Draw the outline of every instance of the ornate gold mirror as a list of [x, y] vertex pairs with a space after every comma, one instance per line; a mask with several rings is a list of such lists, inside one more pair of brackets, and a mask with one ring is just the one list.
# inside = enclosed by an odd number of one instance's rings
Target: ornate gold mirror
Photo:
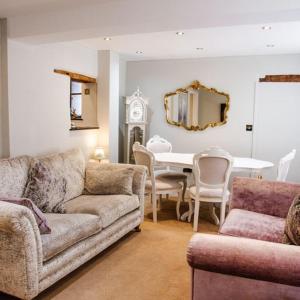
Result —
[[194, 81], [189, 87], [178, 89], [174, 92], [169, 93], [165, 95], [164, 103], [166, 112], [166, 119], [169, 124], [183, 127], [188, 130], [200, 131], [210, 127], [220, 126], [227, 123], [227, 113], [229, 109], [229, 102], [230, 98], [228, 93], [220, 92], [213, 88], [208, 88], [196, 81]]

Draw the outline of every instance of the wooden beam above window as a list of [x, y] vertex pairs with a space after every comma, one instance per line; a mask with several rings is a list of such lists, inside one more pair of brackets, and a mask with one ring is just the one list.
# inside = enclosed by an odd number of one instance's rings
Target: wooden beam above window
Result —
[[259, 82], [300, 82], [300, 75], [265, 75], [265, 77], [259, 79]]
[[72, 80], [88, 83], [97, 83], [96, 78], [91, 77], [84, 75], [72, 72], [64, 70], [56, 69], [54, 69], [54, 72], [57, 73], [69, 76]]

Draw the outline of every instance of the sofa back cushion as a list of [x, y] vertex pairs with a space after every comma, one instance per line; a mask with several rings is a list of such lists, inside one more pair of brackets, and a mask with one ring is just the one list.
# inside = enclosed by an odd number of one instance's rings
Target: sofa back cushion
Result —
[[24, 197], [31, 199], [43, 212], [47, 212], [64, 213], [63, 203], [82, 194], [84, 186], [85, 159], [80, 149], [74, 149], [64, 153], [60, 153], [51, 155], [38, 157], [32, 160], [28, 182], [24, 195]]
[[63, 161], [63, 174], [66, 181], [66, 188], [65, 201], [72, 199], [79, 196], [83, 193], [84, 187], [85, 165], [85, 157], [80, 149], [74, 149], [60, 154]]
[[20, 198], [23, 194], [26, 186], [31, 159], [29, 156], [21, 156], [16, 158], [6, 159], [0, 159], [0, 197], [15, 197]]
[[86, 172], [85, 189], [85, 194], [102, 195], [110, 195], [108, 194], [117, 195], [132, 195], [132, 185], [133, 181], [134, 169], [132, 168], [127, 168], [114, 170], [108, 169], [110, 170], [104, 170], [92, 168], [87, 168]]

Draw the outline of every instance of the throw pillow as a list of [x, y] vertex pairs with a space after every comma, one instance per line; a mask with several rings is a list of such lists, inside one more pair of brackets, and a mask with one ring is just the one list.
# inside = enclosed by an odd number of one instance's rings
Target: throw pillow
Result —
[[85, 191], [89, 194], [99, 195], [103, 194], [107, 195], [112, 194], [117, 194], [132, 195], [132, 186], [134, 170], [133, 168], [127, 168], [116, 170], [107, 170], [95, 169], [91, 168], [86, 170]]
[[36, 206], [44, 213], [65, 213], [65, 209], [63, 205], [64, 199], [66, 192], [66, 181], [62, 174], [56, 170], [58, 169], [52, 167], [52, 160], [51, 162], [46, 159], [34, 159], [31, 165], [29, 173], [29, 177], [25, 191], [24, 197], [31, 199]]
[[296, 196], [293, 202], [290, 207], [286, 220], [285, 230], [284, 234], [283, 243], [296, 245], [300, 246], [300, 195], [299, 195], [297, 196]]
[[46, 217], [44, 215], [39, 209], [30, 199], [22, 198], [17, 198], [12, 197], [8, 198], [0, 198], [0, 201], [2, 201], [27, 207], [28, 208], [32, 211], [38, 226], [39, 230], [41, 234], [47, 234], [51, 233], [51, 229], [48, 225]]

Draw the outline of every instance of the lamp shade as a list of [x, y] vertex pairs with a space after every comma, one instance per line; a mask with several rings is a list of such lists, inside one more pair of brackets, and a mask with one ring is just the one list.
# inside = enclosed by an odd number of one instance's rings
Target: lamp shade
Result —
[[102, 147], [96, 147], [94, 154], [95, 158], [99, 159], [99, 160], [104, 158], [105, 156], [104, 148]]

